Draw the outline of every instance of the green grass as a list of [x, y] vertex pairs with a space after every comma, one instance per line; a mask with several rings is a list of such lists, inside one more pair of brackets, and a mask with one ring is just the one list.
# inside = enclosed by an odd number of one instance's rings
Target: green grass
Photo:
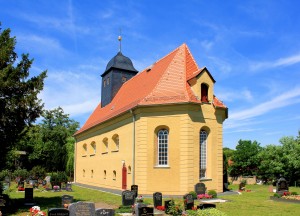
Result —
[[[300, 214], [300, 204], [284, 203], [272, 201], [268, 198], [274, 194], [269, 192], [269, 186], [253, 185], [246, 185], [246, 189], [250, 189], [252, 192], [244, 192], [240, 195], [232, 195], [220, 196], [217, 198], [222, 198], [231, 201], [217, 204], [217, 209], [218, 209], [224, 212], [229, 216], [249, 216], [272, 215], [288, 216]], [[34, 198], [37, 205], [41, 207], [42, 210], [47, 212], [47, 208], [57, 207], [61, 207], [61, 196], [65, 194], [73, 196], [75, 202], [78, 201], [104, 202], [111, 205], [117, 206], [121, 206], [121, 196], [80, 187], [73, 185], [73, 192], [43, 192], [40, 190], [34, 190]], [[13, 201], [14, 210], [13, 215], [26, 215], [29, 211], [29, 207], [23, 206], [24, 192], [16, 192], [16, 186], [12, 184], [9, 194], [10, 197]], [[300, 195], [300, 188], [290, 187], [289, 192], [297, 191]], [[152, 204], [152, 199], [148, 198], [144, 201], [149, 204]], [[176, 199], [174, 200], [182, 204], [182, 199]], [[232, 186], [233, 190], [237, 190], [238, 186]], [[199, 202], [196, 200], [195, 204]]]
[[[250, 189], [252, 192], [244, 192], [240, 195], [228, 195], [219, 197], [230, 201], [232, 202], [220, 203], [217, 204], [217, 208], [225, 213], [230, 216], [244, 216], [242, 215], [252, 216], [263, 215], [261, 216], [270, 215], [274, 216], [278, 215], [283, 216], [300, 215], [300, 203], [298, 204], [275, 202], [268, 198], [274, 194], [269, 192], [269, 186], [259, 185], [246, 185], [246, 189]], [[295, 191], [300, 193], [300, 188], [290, 187], [289, 190], [291, 192]], [[233, 187], [236, 191], [238, 188], [238, 186]]]

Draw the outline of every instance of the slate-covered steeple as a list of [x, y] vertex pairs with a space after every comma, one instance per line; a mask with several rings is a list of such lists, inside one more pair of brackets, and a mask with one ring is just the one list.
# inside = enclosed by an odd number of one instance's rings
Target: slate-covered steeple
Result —
[[101, 102], [101, 107], [103, 107], [110, 103], [121, 87], [123, 83], [130, 79], [138, 73], [138, 72], [134, 67], [132, 62], [129, 58], [125, 56], [119, 51], [116, 56], [113, 57], [108, 63], [106, 69], [102, 75], [101, 74], [102, 80]]

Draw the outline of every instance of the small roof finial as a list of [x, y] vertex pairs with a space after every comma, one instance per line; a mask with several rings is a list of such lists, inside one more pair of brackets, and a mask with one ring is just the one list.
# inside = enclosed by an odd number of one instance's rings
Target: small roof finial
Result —
[[121, 28], [120, 30], [120, 35], [118, 36], [119, 44], [119, 50], [121, 53], [121, 43], [122, 39], [121, 32]]

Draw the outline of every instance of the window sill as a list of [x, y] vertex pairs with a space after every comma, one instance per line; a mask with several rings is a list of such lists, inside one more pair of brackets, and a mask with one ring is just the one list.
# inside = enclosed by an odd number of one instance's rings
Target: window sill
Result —
[[201, 182], [208, 181], [212, 181], [212, 178], [200, 178], [199, 181]]
[[156, 168], [160, 168], [165, 169], [169, 169], [171, 167], [168, 165], [157, 165], [153, 167]]
[[87, 155], [82, 155], [82, 157], [87, 157]]
[[104, 154], [108, 154], [108, 152], [102, 152], [102, 156]]
[[95, 156], [95, 154], [90, 154], [90, 157]]
[[111, 153], [119, 152], [119, 150], [114, 150], [110, 152], [113, 152]]

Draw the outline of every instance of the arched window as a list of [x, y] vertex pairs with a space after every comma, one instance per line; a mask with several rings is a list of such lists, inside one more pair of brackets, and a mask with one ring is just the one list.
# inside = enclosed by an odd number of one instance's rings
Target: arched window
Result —
[[114, 169], [113, 174], [113, 180], [116, 180], [116, 171]]
[[130, 174], [131, 174], [131, 166], [128, 166], [127, 173]]
[[201, 86], [201, 101], [204, 102], [209, 102], [208, 97], [208, 85], [207, 85], [204, 83], [202, 83]]
[[112, 139], [113, 139], [115, 146], [115, 151], [119, 151], [119, 136], [120, 135], [116, 134], [114, 135], [113, 135]]
[[87, 144], [83, 144], [82, 152], [82, 156], [85, 157], [87, 156]]
[[158, 145], [158, 165], [160, 166], [164, 166], [168, 165], [168, 130], [164, 129], [160, 130], [159, 130], [157, 135]]
[[206, 131], [205, 130], [201, 130], [200, 133], [200, 165], [200, 179], [202, 178], [206, 178], [207, 162], [207, 136], [208, 136]]
[[103, 144], [102, 149], [102, 154], [109, 152], [108, 151], [108, 139], [106, 136], [102, 141]]
[[91, 144], [91, 150], [90, 154], [91, 156], [96, 154], [96, 144], [97, 143], [93, 142]]

